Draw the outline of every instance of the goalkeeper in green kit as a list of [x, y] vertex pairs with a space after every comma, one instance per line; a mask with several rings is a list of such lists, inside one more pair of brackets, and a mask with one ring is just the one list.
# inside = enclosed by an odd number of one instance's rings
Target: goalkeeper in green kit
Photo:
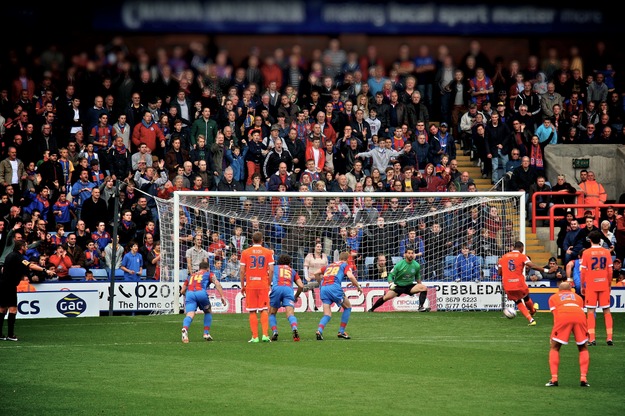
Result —
[[421, 283], [421, 278], [420, 265], [415, 259], [415, 253], [413, 248], [407, 248], [403, 259], [394, 266], [388, 276], [389, 286], [389, 290], [385, 293], [383, 297], [377, 299], [373, 306], [367, 311], [372, 312], [387, 301], [403, 294], [412, 295], [419, 293], [419, 312], [424, 312], [428, 310], [424, 306], [427, 295], [427, 287]]

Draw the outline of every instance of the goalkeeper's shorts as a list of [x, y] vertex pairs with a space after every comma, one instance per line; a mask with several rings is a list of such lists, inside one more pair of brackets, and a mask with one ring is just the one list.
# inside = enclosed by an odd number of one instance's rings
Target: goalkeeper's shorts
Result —
[[389, 290], [393, 291], [399, 295], [406, 294], [410, 296], [412, 288], [417, 285], [413, 283], [408, 285], [403, 286], [397, 285], [392, 289], [389, 286]]

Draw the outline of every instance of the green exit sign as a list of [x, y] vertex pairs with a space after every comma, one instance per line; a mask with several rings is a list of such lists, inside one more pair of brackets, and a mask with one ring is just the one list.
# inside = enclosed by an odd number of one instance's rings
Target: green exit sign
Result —
[[589, 168], [589, 162], [590, 162], [588, 158], [579, 158], [575, 159], [572, 159], [572, 162], [573, 168], [580, 169], [585, 169]]

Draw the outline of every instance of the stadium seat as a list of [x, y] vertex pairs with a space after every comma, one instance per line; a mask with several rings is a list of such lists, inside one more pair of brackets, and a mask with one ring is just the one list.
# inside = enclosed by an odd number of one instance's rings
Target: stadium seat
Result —
[[365, 278], [367, 279], [371, 279], [372, 272], [375, 260], [375, 257], [366, 257], [364, 262]]
[[179, 276], [179, 280], [180, 282], [184, 282], [187, 278], [188, 277], [188, 273], [187, 269], [181, 269], [180, 272]]
[[85, 277], [86, 269], [84, 268], [69, 268], [69, 276], [74, 280], [83, 280]]
[[393, 266], [394, 265], [401, 261], [402, 259], [402, 257], [400, 256], [393, 256], [392, 259]]
[[454, 267], [456, 256], [450, 255], [446, 256], [445, 255], [444, 264], [443, 277], [444, 275], [445, 280], [453, 280], [455, 273]]
[[497, 268], [498, 261], [498, 257], [496, 256], [486, 256], [484, 261], [482, 264], [482, 273], [485, 279], [493, 279], [496, 277], [493, 275], [497, 273], [493, 271]]
[[483, 257], [481, 256], [476, 256], [478, 260], [478, 263], [480, 268], [484, 268], [485, 266], [485, 261]]
[[91, 269], [91, 270], [93, 273], [95, 279], [98, 280], [108, 280], [108, 273], [106, 269]]
[[486, 268], [491, 268], [492, 266], [496, 266], [498, 263], [498, 256], [497, 256], [490, 255], [485, 257], [485, 261], [484, 266]]

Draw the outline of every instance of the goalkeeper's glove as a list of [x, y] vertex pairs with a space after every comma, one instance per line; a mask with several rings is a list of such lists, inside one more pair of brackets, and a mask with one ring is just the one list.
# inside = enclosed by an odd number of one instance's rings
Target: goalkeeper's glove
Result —
[[395, 289], [397, 285], [393, 282], [392, 281], [389, 285], [389, 289], [391, 290], [395, 290]]

